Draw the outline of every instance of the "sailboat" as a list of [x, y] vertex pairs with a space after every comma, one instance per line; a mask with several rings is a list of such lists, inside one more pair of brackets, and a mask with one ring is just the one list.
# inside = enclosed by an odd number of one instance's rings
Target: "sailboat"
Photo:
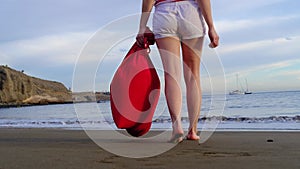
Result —
[[232, 90], [234, 91], [230, 91], [229, 94], [230, 95], [241, 95], [245, 94], [245, 93], [239, 90]]
[[229, 92], [229, 95], [242, 95], [246, 93], [241, 90], [239, 90], [239, 82], [238, 73], [236, 76], [236, 89], [232, 91]]
[[[245, 79], [246, 85], [246, 91], [244, 91], [243, 87], [240, 85], [239, 80], [238, 73], [236, 76], [236, 89], [234, 90], [229, 92], [229, 95], [245, 95], [243, 94], [249, 95], [247, 94], [252, 94], [252, 93], [250, 90], [249, 92], [247, 79]], [[239, 89], [239, 84], [240, 86], [240, 87], [242, 90]]]
[[252, 92], [250, 90], [249, 92], [247, 79], [245, 79], [247, 89], [246, 90], [244, 93], [245, 94], [252, 94]]

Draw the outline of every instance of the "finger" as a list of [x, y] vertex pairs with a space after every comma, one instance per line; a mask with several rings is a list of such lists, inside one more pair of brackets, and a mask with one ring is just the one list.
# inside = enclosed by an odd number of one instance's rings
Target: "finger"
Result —
[[211, 48], [216, 48], [218, 45], [218, 43], [215, 43], [214, 41], [210, 43], [209, 46]]
[[219, 37], [215, 37], [217, 38], [214, 38], [213, 42], [211, 42], [215, 45], [213, 46], [216, 47], [219, 45]]
[[143, 41], [144, 37], [142, 35], [138, 35], [136, 38], [137, 43], [141, 48], [143, 45]]

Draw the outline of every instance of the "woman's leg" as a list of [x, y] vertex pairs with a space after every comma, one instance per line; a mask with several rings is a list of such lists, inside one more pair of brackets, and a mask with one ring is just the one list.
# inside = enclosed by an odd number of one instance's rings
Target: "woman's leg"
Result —
[[184, 134], [181, 123], [181, 114], [182, 100], [182, 96], [180, 84], [181, 78], [181, 72], [180, 49], [180, 42], [178, 39], [170, 37], [165, 37], [167, 38], [161, 38], [156, 40], [157, 45], [160, 53], [164, 69], [165, 81], [165, 93], [168, 107], [172, 121], [173, 132], [172, 135], [171, 140]]
[[197, 38], [185, 40], [182, 40], [182, 50], [184, 65], [184, 77], [186, 85], [187, 103], [188, 112], [190, 125], [189, 128], [188, 132], [187, 139], [195, 140], [199, 140], [199, 136], [197, 134], [197, 128], [198, 120], [200, 113], [202, 98], [201, 88], [200, 83], [200, 65], [203, 43], [203, 38], [201, 37], [202, 38]]

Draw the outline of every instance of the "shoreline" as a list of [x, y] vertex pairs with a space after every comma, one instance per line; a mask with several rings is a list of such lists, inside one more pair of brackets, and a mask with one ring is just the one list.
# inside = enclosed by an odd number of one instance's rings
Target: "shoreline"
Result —
[[3, 108], [17, 108], [26, 107], [43, 106], [55, 105], [72, 104], [76, 104], [93, 103], [102, 103], [109, 102], [109, 100], [99, 100], [97, 101], [74, 101], [58, 102], [49, 102], [45, 104], [29, 104], [25, 103], [27, 104], [21, 103], [22, 104], [18, 103], [4, 103], [6, 104], [0, 103], [0, 109]]
[[0, 105], [0, 109], [3, 108], [14, 108], [27, 107], [40, 106], [55, 105], [68, 104], [72, 104], [75, 102], [71, 101], [67, 101], [69, 102], [50, 102], [46, 104], [32, 104], [16, 103], [9, 103], [5, 104], [1, 103]]
[[[59, 169], [68, 168], [77, 169], [86, 168], [93, 169], [99, 168], [114, 169], [112, 168], [147, 169], [151, 168], [158, 169], [195, 168], [199, 169], [206, 168], [251, 169], [255, 168], [274, 169], [280, 169], [284, 168], [295, 169], [300, 167], [299, 159], [300, 157], [300, 132], [268, 132], [259, 131], [247, 132], [243, 131], [237, 132], [222, 131], [215, 132], [209, 140], [199, 146], [198, 142], [185, 140], [168, 151], [153, 157], [147, 158], [127, 158], [116, 155], [106, 151], [94, 143], [83, 130], [44, 129], [15, 129], [11, 128], [7, 129], [0, 128], [0, 169], [35, 169], [41, 168], [50, 169], [54, 168]], [[139, 145], [150, 146], [148, 142], [137, 142]], [[156, 134], [160, 131], [150, 131], [149, 135]], [[111, 139], [109, 143], [113, 143], [121, 139]], [[101, 131], [103, 135], [105, 137], [105, 131]]]

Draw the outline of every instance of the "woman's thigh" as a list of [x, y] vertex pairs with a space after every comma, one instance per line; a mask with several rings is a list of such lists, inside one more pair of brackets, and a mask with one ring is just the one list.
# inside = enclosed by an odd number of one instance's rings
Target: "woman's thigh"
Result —
[[162, 38], [156, 39], [156, 43], [158, 47], [162, 61], [164, 69], [166, 75], [171, 75], [174, 79], [179, 80], [180, 80], [181, 70], [180, 51], [180, 42], [177, 38], [171, 37], [165, 37], [167, 38]]
[[181, 44], [182, 48], [182, 54], [184, 66], [184, 75], [190, 77], [190, 76], [194, 76], [199, 77], [200, 73], [200, 65], [202, 52], [204, 37], [200, 37], [198, 38], [188, 39], [182, 40]]

